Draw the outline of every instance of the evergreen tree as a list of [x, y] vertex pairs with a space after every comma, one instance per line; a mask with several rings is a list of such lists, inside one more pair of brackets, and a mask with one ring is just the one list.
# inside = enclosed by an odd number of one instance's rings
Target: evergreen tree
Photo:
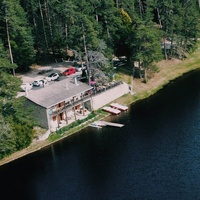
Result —
[[[195, 1], [178, 1], [165, 0], [161, 1], [157, 1], [157, 12], [159, 16], [160, 26], [161, 24], [162, 29], [164, 32], [163, 38], [164, 50], [166, 59], [168, 59], [168, 57], [177, 57], [181, 58], [185, 57], [187, 51], [188, 52], [189, 51], [194, 47], [198, 37], [199, 27], [198, 19], [199, 17], [199, 13], [198, 8]], [[168, 47], [167, 49], [166, 38], [170, 44], [170, 48]]]
[[148, 77], [147, 70], [150, 69], [151, 69], [153, 63], [162, 59], [162, 56], [160, 44], [160, 40], [158, 40], [160, 37], [160, 31], [155, 28], [153, 23], [150, 23], [147, 27], [147, 25], [140, 24], [135, 32], [135, 39], [136, 43], [134, 44], [133, 45], [133, 49], [135, 50], [132, 55], [133, 60], [138, 62], [141, 63], [144, 69], [144, 81], [146, 82], [148, 81]]
[[[19, 98], [16, 98], [18, 92], [20, 87], [21, 81], [20, 79], [16, 77], [11, 75], [10, 72], [12, 70], [13, 66], [10, 61], [6, 59], [6, 53], [4, 49], [2, 44], [0, 42], [0, 114], [0, 123], [1, 127], [0, 138], [1, 142], [0, 143], [0, 158], [1, 158], [15, 151], [28, 146], [31, 142], [33, 135], [34, 135], [33, 128], [34, 123], [32, 122], [32, 118], [29, 111], [24, 109], [23, 104], [23, 99]], [[24, 138], [22, 140], [18, 138]], [[17, 127], [21, 127], [20, 129]]]
[[126, 45], [126, 41], [128, 37], [132, 32], [132, 20], [126, 11], [123, 10], [125, 9], [120, 9], [120, 18], [121, 22], [119, 27], [118, 28], [118, 29], [114, 38], [114, 54], [119, 57], [122, 56], [130, 57], [129, 56], [129, 54], [130, 50], [128, 45]]
[[[124, 1], [120, 0], [112, 1], [114, 0], [100, 1], [94, 0], [84, 1], [68, 0], [59, 0], [61, 1], [54, 0], [50, 1], [46, 0], [35, 0], [27, 1], [21, 0], [22, 5], [26, 10], [28, 14], [28, 18], [32, 24], [34, 34], [36, 43], [36, 48], [38, 52], [47, 52], [48, 54], [63, 53], [65, 54], [65, 49], [74, 49], [78, 52], [83, 50], [81, 41], [80, 40], [82, 33], [82, 23], [83, 21], [86, 28], [86, 18], [88, 23], [92, 29], [92, 34], [95, 32], [96, 38], [105, 40], [110, 52], [114, 52], [120, 55], [126, 55], [130, 50], [126, 42], [130, 35], [126, 33], [126, 24], [124, 24], [119, 10], [122, 9], [129, 15], [132, 20], [132, 25], [135, 26], [142, 21], [146, 24], [148, 24], [153, 21], [163, 30], [163, 37], [164, 51], [166, 58], [170, 56], [176, 56], [181, 48], [184, 51], [191, 49], [196, 43], [196, 36], [199, 31], [197, 25], [199, 14], [197, 11], [198, 6], [197, 1], [193, 1], [149, 0], [130, 0]], [[86, 35], [86, 42], [90, 49], [91, 49], [90, 41], [87, 41], [91, 36], [89, 32]], [[166, 39], [171, 39], [171, 48], [167, 49]], [[175, 49], [173, 44], [177, 44], [177, 48]], [[190, 15], [186, 13], [194, 13], [194, 15]], [[188, 35], [186, 40], [184, 34]]]
[[112, 42], [112, 39], [117, 29], [117, 27], [119, 23], [119, 19], [118, 10], [114, 7], [114, 3], [113, 0], [103, 0], [98, 8], [99, 22], [100, 27], [101, 25], [101, 29], [99, 30], [103, 31], [100, 33], [103, 40], [107, 41], [107, 42], [110, 46]]
[[55, 5], [55, 11], [54, 15], [55, 21], [54, 19], [55, 25], [55, 33], [56, 31], [55, 38], [57, 46], [57, 47], [60, 51], [62, 49], [73, 48], [73, 41], [70, 41], [71, 38], [73, 38], [73, 30], [72, 30], [75, 23], [75, 17], [76, 19], [78, 9], [76, 5], [75, 6], [72, 0], [63, 0], [58, 2]]
[[4, 119], [2, 115], [0, 113], [0, 125], [1, 129], [0, 136], [0, 159], [1, 159], [6, 156], [11, 154], [12, 153], [16, 151], [16, 144], [15, 135], [12, 129], [10, 124], [4, 121]]
[[[20, 5], [18, 0], [3, 0], [0, 4], [2, 14], [0, 20], [0, 30], [3, 34], [2, 33], [2, 38], [4, 42], [4, 45], [8, 47], [8, 43], [11, 45], [12, 51], [13, 63], [15, 63], [18, 65], [18, 69], [21, 70], [26, 71], [33, 62], [34, 60], [34, 54], [35, 56], [33, 45], [33, 38], [31, 33], [31, 29], [28, 23], [27, 24], [27, 19], [25, 13], [23, 9]], [[8, 42], [8, 38], [9, 37], [10, 42]]]
[[[199, 31], [199, 24], [197, 20], [196, 20], [198, 17], [198, 12], [195, 1], [184, 1], [186, 0], [182, 1], [180, 10], [176, 20], [181, 19], [181, 26], [177, 31], [176, 35], [178, 35], [179, 40], [177, 41], [178, 45], [182, 50], [183, 51], [179, 52], [177, 50], [177, 53], [180, 58], [184, 58], [186, 55], [186, 53], [193, 49], [197, 40]], [[191, 14], [192, 12], [192, 16]]]

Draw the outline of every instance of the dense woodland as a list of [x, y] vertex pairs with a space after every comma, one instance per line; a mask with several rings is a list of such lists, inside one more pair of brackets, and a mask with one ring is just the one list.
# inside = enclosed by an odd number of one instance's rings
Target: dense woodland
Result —
[[112, 65], [112, 59], [113, 55], [119, 57], [123, 56], [126, 57], [127, 63], [126, 67], [132, 71], [135, 62], [141, 64], [144, 69], [150, 69], [153, 65], [153, 63], [161, 59], [169, 59], [176, 57], [183, 59], [186, 55], [194, 50], [199, 36], [199, 9], [200, 5], [198, 0], [83, 0], [79, 1], [75, 0], [0, 0], [0, 125], [1, 129], [0, 136], [0, 158], [26, 147], [30, 144], [34, 135], [33, 127], [36, 124], [28, 113], [30, 112], [23, 109], [23, 99], [15, 98], [22, 81], [15, 77], [15, 72], [24, 72], [28, 71], [30, 66], [35, 63], [45, 63], [53, 61], [60, 58], [67, 59], [71, 58], [68, 52], [73, 52], [73, 59], [80, 61], [81, 60], [91, 63], [100, 69], [107, 68]]

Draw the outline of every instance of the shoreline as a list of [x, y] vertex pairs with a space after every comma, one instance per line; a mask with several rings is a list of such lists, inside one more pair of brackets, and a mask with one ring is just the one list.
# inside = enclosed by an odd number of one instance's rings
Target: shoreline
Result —
[[[141, 79], [133, 79], [132, 84], [134, 93], [136, 93], [134, 95], [128, 94], [121, 97], [115, 100], [117, 101], [114, 102], [120, 103], [125, 105], [129, 105], [141, 100], [145, 99], [153, 95], [164, 87], [172, 81], [190, 72], [200, 69], [200, 58], [198, 58], [198, 57], [200, 53], [200, 49], [197, 49], [194, 53], [190, 55], [190, 57], [183, 61], [177, 60], [161, 61], [161, 62], [157, 64], [159, 69], [160, 69], [146, 84], [141, 82]], [[75, 130], [52, 142], [50, 142], [47, 138], [46, 140], [33, 143], [28, 147], [20, 151], [18, 151], [12, 154], [11, 155], [0, 160], [0, 166], [7, 164], [13, 161], [30, 154], [40, 150], [73, 134], [88, 126], [89, 123], [84, 126], [79, 129], [80, 130]], [[127, 80], [131, 76], [126, 76]], [[104, 119], [107, 116], [103, 116]]]

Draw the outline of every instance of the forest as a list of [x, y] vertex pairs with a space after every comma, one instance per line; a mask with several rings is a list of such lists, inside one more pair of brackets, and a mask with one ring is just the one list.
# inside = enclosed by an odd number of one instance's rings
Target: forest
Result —
[[[55, 59], [71, 59], [79, 61], [88, 61], [100, 69], [108, 68], [112, 66], [112, 57], [125, 57], [127, 62], [125, 66], [132, 71], [135, 62], [139, 63], [144, 69], [151, 69], [154, 63], [162, 59], [170, 59], [174, 58], [185, 59], [187, 55], [195, 50], [199, 35], [199, 20], [200, 2], [197, 0], [83, 0], [79, 1], [75, 0], [0, 0], [0, 125], [1, 129], [0, 136], [0, 159], [14, 152], [22, 149], [30, 145], [34, 135], [33, 127], [37, 124], [30, 116], [31, 111], [23, 108], [23, 98], [15, 98], [22, 82], [15, 75], [16, 71], [22, 73], [30, 70], [30, 66], [35, 63], [40, 64], [55, 62]], [[69, 52], [74, 52], [71, 56]]]

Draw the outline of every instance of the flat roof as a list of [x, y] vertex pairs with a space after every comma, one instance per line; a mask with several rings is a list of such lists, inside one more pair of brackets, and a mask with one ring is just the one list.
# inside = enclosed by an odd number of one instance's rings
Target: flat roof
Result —
[[36, 88], [34, 88], [28, 92], [28, 94], [26, 97], [26, 98], [39, 105], [43, 107], [48, 108], [54, 105], [72, 97], [76, 95], [89, 90], [93, 88], [92, 87], [85, 83], [83, 83], [79, 81], [78, 80], [76, 85], [75, 83], [75, 79], [72, 77], [66, 77], [62, 80], [58, 81], [53, 82], [55, 81], [48, 82], [50, 83], [44, 87]]

